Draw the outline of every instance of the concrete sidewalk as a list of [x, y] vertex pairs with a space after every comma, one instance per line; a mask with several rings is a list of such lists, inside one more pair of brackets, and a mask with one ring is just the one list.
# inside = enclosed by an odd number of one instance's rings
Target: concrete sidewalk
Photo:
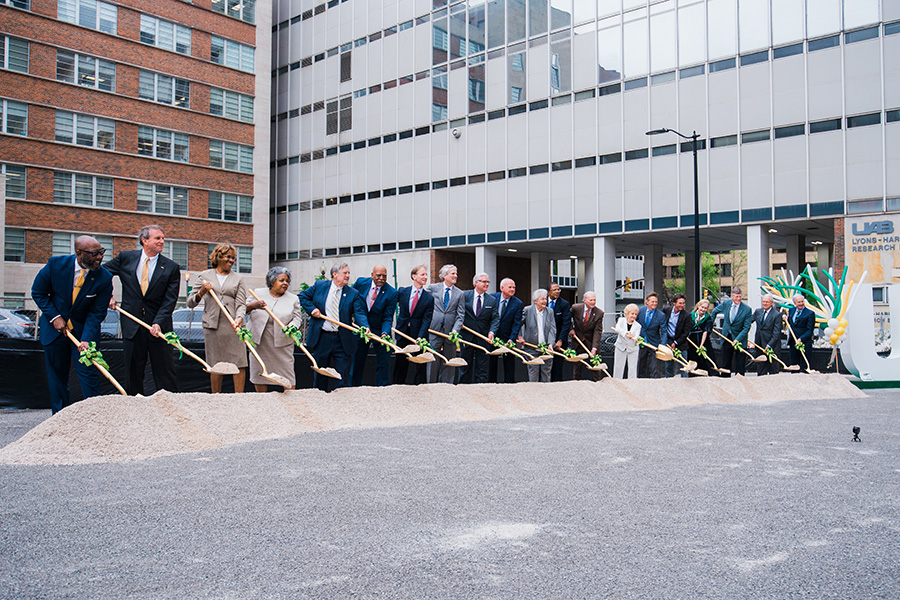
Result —
[[[703, 405], [669, 410], [567, 414], [479, 422], [323, 432], [138, 462], [72, 466], [1, 466], [0, 598], [184, 599], [409, 598], [666, 598], [896, 598], [900, 589], [900, 417], [898, 392], [877, 390], [866, 399], [786, 402], [767, 405]], [[0, 444], [10, 441], [43, 417], [39, 412], [0, 412]], [[862, 444], [850, 443], [853, 425], [862, 427]]]

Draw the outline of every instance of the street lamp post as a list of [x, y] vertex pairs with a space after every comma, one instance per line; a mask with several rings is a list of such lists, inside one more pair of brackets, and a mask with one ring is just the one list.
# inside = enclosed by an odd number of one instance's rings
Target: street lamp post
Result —
[[662, 134], [671, 132], [679, 136], [684, 139], [690, 139], [692, 143], [693, 161], [694, 214], [694, 267], [695, 279], [694, 294], [695, 292], [694, 303], [698, 302], [702, 297], [702, 278], [700, 244], [699, 212], [698, 156], [698, 151], [697, 144], [699, 135], [695, 130], [691, 136], [687, 136], [677, 131], [666, 128], [661, 128], [645, 132], [647, 136]]

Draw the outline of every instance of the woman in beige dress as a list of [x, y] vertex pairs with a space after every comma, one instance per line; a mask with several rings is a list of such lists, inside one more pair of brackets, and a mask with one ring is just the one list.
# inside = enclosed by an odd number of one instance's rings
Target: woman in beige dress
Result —
[[[206, 361], [213, 366], [218, 362], [228, 362], [238, 366], [239, 372], [233, 375], [235, 392], [243, 392], [246, 377], [247, 357], [247, 348], [234, 331], [243, 326], [245, 310], [246, 294], [243, 278], [231, 269], [236, 262], [236, 248], [230, 244], [218, 244], [210, 255], [210, 262], [214, 267], [199, 274], [202, 285], [196, 288], [187, 300], [187, 307], [192, 308], [197, 306], [203, 298], [204, 308], [202, 322], [204, 332]], [[227, 317], [221, 314], [221, 310], [216, 302], [211, 298], [204, 298], [210, 290], [214, 291], [235, 320], [235, 328], [231, 326]], [[210, 374], [212, 393], [220, 393], [224, 375]]]
[[[265, 364], [268, 372], [279, 375], [289, 380], [291, 384], [285, 389], [294, 389], [296, 385], [294, 366], [294, 341], [285, 335], [265, 309], [267, 306], [284, 325], [299, 327], [302, 321], [302, 315], [298, 296], [288, 291], [291, 280], [291, 273], [284, 267], [277, 266], [270, 269], [266, 276], [266, 288], [259, 288], [253, 291], [261, 300], [252, 299], [247, 304], [247, 312], [248, 326], [257, 345], [256, 350]], [[262, 370], [257, 358], [253, 357], [249, 360], [250, 380], [255, 386], [257, 392], [267, 392], [269, 381], [261, 376]]]

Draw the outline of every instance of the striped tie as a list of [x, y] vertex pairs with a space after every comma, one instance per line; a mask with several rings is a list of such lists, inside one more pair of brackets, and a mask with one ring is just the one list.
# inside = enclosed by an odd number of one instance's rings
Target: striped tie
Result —
[[[335, 293], [330, 296], [327, 304], [326, 311], [327, 316], [338, 320], [340, 319], [339, 308], [339, 301], [341, 293], [341, 289], [336, 287]], [[337, 327], [332, 324], [331, 325], [328, 330], [337, 330]]]

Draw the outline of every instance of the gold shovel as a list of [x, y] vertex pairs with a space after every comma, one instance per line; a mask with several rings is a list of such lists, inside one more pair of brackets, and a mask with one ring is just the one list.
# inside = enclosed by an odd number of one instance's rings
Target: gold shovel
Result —
[[[512, 353], [523, 361], [524, 364], [529, 365], [543, 365], [544, 361], [539, 358], [531, 356], [525, 353], [504, 345], [498, 347], [496, 350], [487, 352], [490, 355], [496, 355], [508, 353]], [[493, 344], [491, 340], [485, 336], [463, 325], [463, 329], [476, 336], [488, 343]], [[497, 350], [503, 350], [503, 351], [498, 352]]]
[[[117, 381], [98, 361], [91, 357], [91, 362], [116, 388], [122, 395], [127, 395], [127, 393]], [[68, 338], [78, 347], [80, 343], [69, 330], [68, 328], [64, 328], [64, 331]]]
[[[320, 368], [313, 356], [308, 350], [303, 343], [293, 339], [294, 343], [307, 355], [311, 362], [311, 368], [316, 372], [322, 375], [338, 379], [342, 379], [341, 374], [331, 367]], [[282, 331], [285, 329], [284, 323], [271, 311], [267, 305], [262, 306], [273, 320], [281, 327]], [[248, 290], [250, 294], [260, 302], [262, 301], [253, 290]]]
[[[798, 337], [796, 336], [791, 327], [789, 319], [784, 321], [790, 334], [794, 341], [796, 348], [796, 345], [801, 343]], [[811, 369], [805, 352], [800, 352], [801, 356], [802, 355], [807, 367], [806, 370], [807, 373], [818, 373], [818, 371]]]
[[[457, 339], [458, 343], [475, 348], [489, 355], [493, 354], [481, 345], [466, 341], [462, 339]], [[430, 329], [428, 329], [429, 333], [442, 337], [446, 339], [450, 340], [450, 336], [446, 334]], [[508, 349], [504, 349], [507, 351], [500, 353], [504, 354], [508, 352]]]
[[[421, 349], [416, 345], [408, 345], [401, 349], [396, 345], [374, 334], [370, 334], [368, 339], [378, 342], [387, 347], [396, 353], [401, 354], [410, 354]], [[362, 328], [348, 325], [340, 321], [327, 316], [327, 315], [321, 311], [319, 317], [337, 326], [347, 329], [357, 335]], [[420, 361], [418, 362], [431, 362], [429, 361]]]
[[[771, 355], [772, 358], [782, 365], [783, 369], [786, 371], [795, 372], [800, 370], [799, 365], [787, 365], [773, 352]], [[759, 346], [748, 340], [748, 345], [752, 348], [756, 348], [763, 352], [763, 356], [770, 356], [761, 348]]]
[[[462, 367], [467, 366], [468, 362], [461, 358], [457, 357], [449, 359], [442, 355], [432, 348], [429, 345], [426, 354], [431, 354], [441, 359], [449, 367]], [[416, 342], [416, 340], [405, 334], [395, 328], [391, 328], [393, 332], [411, 342], [416, 344], [417, 348], [421, 347]], [[411, 360], [414, 357], [410, 357]]]
[[642, 346], [655, 351], [655, 355], [658, 360], [669, 362], [674, 360], [677, 363], [682, 365], [682, 371], [695, 374], [699, 376], [708, 376], [708, 372], [702, 369], [698, 369], [698, 364], [694, 361], [686, 361], [677, 357], [671, 348], [662, 344], [655, 347], [641, 340], [637, 342]]
[[754, 362], [763, 362], [769, 360], [764, 356], [754, 356], [741, 346], [736, 345], [738, 341], [734, 341], [729, 339], [714, 329], [711, 330], [720, 337], [727, 342], [734, 348], [747, 355]]
[[[594, 371], [603, 371], [607, 377], [611, 377], [606, 365], [602, 362], [594, 365], [584, 360], [579, 360], [587, 369]], [[553, 349], [552, 347], [548, 346], [547, 350], [552, 354], [563, 358], [570, 362], [574, 362], [568, 356]], [[539, 350], [541, 350], [541, 347], [523, 341], [523, 344], [532, 348]], [[576, 359], [577, 357], [571, 357]]]
[[[191, 351], [181, 345], [180, 342], [176, 344], [169, 342], [167, 338], [163, 337], [169, 343], [176, 346], [179, 350], [200, 363], [204, 367], [204, 371], [212, 374], [225, 375], [240, 373], [238, 367], [232, 363], [226, 362], [217, 362], [214, 366], [210, 366], [207, 362]], [[151, 326], [135, 316], [126, 311], [117, 305], [116, 310], [152, 332]]]
[[[708, 362], [712, 365], [714, 370], [720, 373], [727, 374], [731, 374], [730, 370], [722, 368], [719, 368], [709, 355], [707, 350], [705, 357]], [[688, 339], [689, 343], [699, 352], [701, 348], [689, 338]]]
[[[264, 378], [286, 389], [292, 386], [290, 380], [278, 374], [268, 372], [264, 362], [258, 354], [253, 345], [248, 339], [241, 338], [244, 343], [260, 364], [262, 371], [260, 375]], [[237, 331], [236, 322], [232, 317], [214, 291], [211, 288], [207, 291], [219, 306], [222, 312], [226, 317], [238, 336], [241, 337], [241, 334]]]

